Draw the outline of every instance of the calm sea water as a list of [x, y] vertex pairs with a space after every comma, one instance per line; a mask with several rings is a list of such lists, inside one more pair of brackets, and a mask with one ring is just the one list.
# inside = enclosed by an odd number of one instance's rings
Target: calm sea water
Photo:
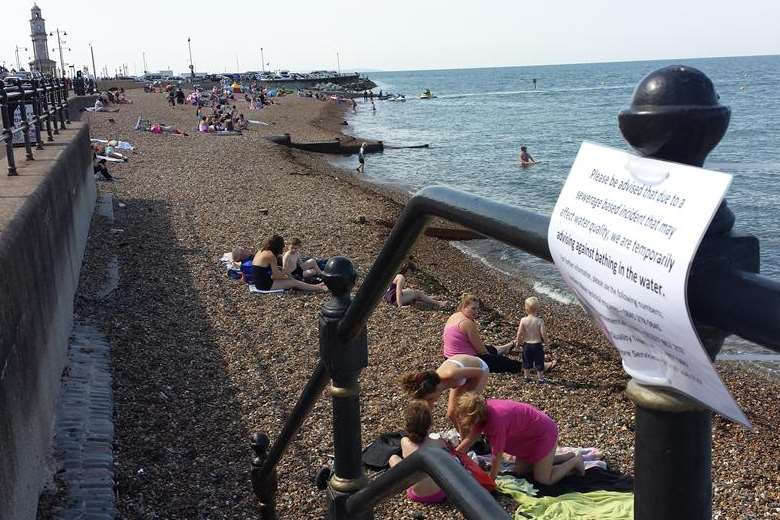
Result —
[[[358, 113], [350, 115], [350, 130], [353, 134], [384, 140], [386, 144], [408, 145], [430, 143], [430, 150], [390, 150], [368, 157], [366, 174], [376, 181], [402, 184], [412, 191], [429, 184], [442, 184], [549, 215], [579, 147], [586, 140], [628, 150], [617, 126], [617, 113], [629, 105], [633, 89], [645, 75], [665, 65], [684, 64], [699, 68], [713, 80], [722, 104], [732, 107], [731, 125], [720, 145], [711, 153], [705, 167], [735, 175], [727, 199], [737, 218], [737, 228], [757, 235], [761, 241], [761, 265], [763, 274], [780, 280], [780, 68], [780, 56], [504, 68], [373, 73], [370, 77], [386, 92], [406, 94], [407, 102], [375, 101], [375, 113], [369, 104], [359, 104]], [[553, 267], [493, 241], [478, 241], [456, 246], [497, 269], [535, 279], [535, 289], [569, 303], [574, 301]], [[527, 145], [530, 153], [541, 163], [525, 170], [518, 167], [517, 160], [520, 145]], [[750, 345], [730, 341], [730, 353], [751, 350]], [[419, 94], [428, 87], [438, 98], [430, 100], [418, 100]]]

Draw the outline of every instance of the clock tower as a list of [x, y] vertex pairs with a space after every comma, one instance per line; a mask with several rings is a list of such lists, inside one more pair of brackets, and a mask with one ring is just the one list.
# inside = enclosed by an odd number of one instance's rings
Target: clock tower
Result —
[[45, 27], [45, 21], [41, 15], [41, 10], [35, 3], [31, 11], [31, 18], [30, 22], [31, 28], [31, 37], [33, 44], [33, 53], [34, 59], [30, 64], [31, 71], [36, 71], [46, 75], [54, 76], [56, 72], [56, 61], [49, 59], [48, 48], [48, 39]]

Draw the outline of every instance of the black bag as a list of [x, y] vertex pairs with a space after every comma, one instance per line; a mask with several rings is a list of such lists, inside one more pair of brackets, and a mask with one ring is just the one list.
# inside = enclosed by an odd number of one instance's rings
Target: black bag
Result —
[[362, 453], [362, 462], [367, 468], [378, 471], [389, 467], [389, 460], [392, 455], [396, 455], [401, 456], [401, 440], [405, 432], [392, 432], [382, 434], [374, 441], [365, 448]]

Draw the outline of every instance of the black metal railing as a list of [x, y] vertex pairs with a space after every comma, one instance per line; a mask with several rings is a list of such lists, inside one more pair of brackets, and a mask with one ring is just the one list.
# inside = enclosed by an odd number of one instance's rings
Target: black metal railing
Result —
[[[65, 82], [59, 78], [25, 79], [13, 78], [0, 82], [0, 117], [2, 124], [2, 131], [0, 135], [0, 143], [4, 144], [8, 165], [8, 176], [17, 175], [16, 160], [14, 153], [16, 145], [24, 147], [26, 160], [34, 160], [33, 144], [38, 151], [45, 147], [42, 138], [45, 131], [47, 141], [51, 142], [70, 122], [67, 99], [67, 90]], [[23, 142], [14, 143], [15, 136], [21, 135]], [[17, 112], [19, 116], [19, 123], [15, 121]]]
[[[334, 296], [322, 308], [320, 320], [320, 361], [278, 439], [268, 452], [269, 441], [265, 434], [255, 437], [252, 480], [264, 519], [275, 518], [276, 465], [330, 379], [333, 409], [335, 464], [329, 483], [329, 519], [342, 520], [370, 518], [372, 506], [425, 473], [433, 477], [467, 518], [505, 518], [509, 516], [458, 466], [427, 450], [417, 458], [411, 456], [394, 468], [369, 481], [362, 472], [358, 375], [368, 362], [366, 323], [385, 290], [431, 218], [439, 216], [551, 262], [547, 241], [548, 217], [441, 186], [422, 189], [409, 201], [354, 299], [350, 295], [357, 274], [348, 258], [334, 257], [326, 265], [325, 281]], [[635, 478], [635, 518], [639, 520], [672, 519], [702, 519], [711, 518], [711, 412], [679, 394], [630, 381], [626, 393], [636, 405]], [[752, 236], [733, 232], [734, 216], [724, 200], [698, 250], [691, 269], [687, 291], [689, 308], [705, 348], [713, 360], [727, 335], [735, 334], [780, 352], [780, 283], [759, 275], [758, 240]], [[699, 71], [685, 67], [667, 67], [647, 76], [637, 87], [630, 109], [621, 113], [618, 120], [625, 139], [642, 155], [699, 166], [725, 133], [730, 112], [719, 104], [710, 80]]]

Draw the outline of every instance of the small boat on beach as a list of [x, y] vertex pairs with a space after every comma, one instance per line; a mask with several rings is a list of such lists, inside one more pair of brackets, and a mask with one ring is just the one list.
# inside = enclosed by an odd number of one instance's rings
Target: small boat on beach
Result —
[[421, 99], [433, 99], [437, 97], [431, 93], [430, 89], [426, 89], [419, 97]]

